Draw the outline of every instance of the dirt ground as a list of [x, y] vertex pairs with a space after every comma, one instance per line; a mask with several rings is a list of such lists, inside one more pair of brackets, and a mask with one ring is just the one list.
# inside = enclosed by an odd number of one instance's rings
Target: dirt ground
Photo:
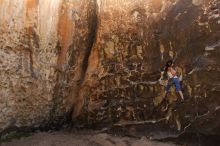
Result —
[[133, 138], [129, 137], [124, 137], [116, 136], [104, 133], [94, 134], [96, 133], [72, 133], [66, 132], [62, 131], [64, 132], [42, 132], [36, 133], [28, 137], [26, 137], [18, 139], [11, 140], [10, 142], [7, 142], [0, 144], [0, 146], [177, 146], [176, 144], [168, 143], [164, 143], [153, 141], [151, 141], [145, 137], [138, 139]]

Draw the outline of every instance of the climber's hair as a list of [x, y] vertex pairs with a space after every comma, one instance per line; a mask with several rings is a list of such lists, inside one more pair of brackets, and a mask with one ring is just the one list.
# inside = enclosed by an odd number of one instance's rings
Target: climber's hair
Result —
[[173, 63], [173, 61], [172, 60], [168, 60], [166, 63], [165, 70], [165, 72], [167, 72], [169, 67], [171, 67]]

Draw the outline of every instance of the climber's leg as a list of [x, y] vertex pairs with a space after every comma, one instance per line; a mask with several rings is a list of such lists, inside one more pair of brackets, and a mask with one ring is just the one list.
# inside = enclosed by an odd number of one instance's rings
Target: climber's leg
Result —
[[180, 96], [183, 101], [184, 99], [184, 97], [182, 92], [181, 89], [180, 83], [178, 78], [173, 78], [173, 81], [175, 84], [176, 89]]
[[171, 85], [171, 80], [169, 80], [165, 88], [165, 96], [166, 98], [167, 94], [170, 90], [172, 83]]

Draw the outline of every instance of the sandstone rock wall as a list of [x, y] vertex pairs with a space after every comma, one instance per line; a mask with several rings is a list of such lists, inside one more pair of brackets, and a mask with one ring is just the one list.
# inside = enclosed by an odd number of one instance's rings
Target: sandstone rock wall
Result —
[[73, 100], [67, 94], [71, 81], [71, 86], [75, 86], [73, 90], [77, 91], [78, 82], [82, 77], [82, 70], [85, 68], [83, 64], [91, 43], [91, 35], [95, 26], [91, 22], [96, 21], [96, 4], [94, 0], [89, 1], [67, 0], [68, 1], [56, 0], [0, 0], [0, 71], [0, 131], [12, 127], [35, 127], [49, 125], [65, 121], [67, 113], [71, 111]]
[[[80, 113], [76, 112], [82, 120], [89, 124], [114, 124], [118, 125], [129, 124], [134, 124], [138, 121], [153, 123], [162, 125], [171, 129], [176, 129], [180, 131], [193, 130], [208, 134], [214, 134], [218, 133], [220, 127], [218, 118], [220, 101], [218, 100], [219, 92], [219, 43], [220, 39], [219, 26], [220, 16], [219, 1], [213, 0], [198, 1], [186, 0], [110, 0], [101, 0], [99, 3], [99, 12], [98, 14], [99, 22], [96, 41], [90, 55], [88, 68], [86, 73], [86, 77], [80, 90], [79, 99], [84, 100], [74, 107], [83, 107]], [[164, 81], [161, 77], [160, 69], [168, 59], [174, 59], [180, 76], [183, 80], [182, 84], [184, 95], [186, 100], [182, 103], [178, 102], [180, 98], [173, 88], [171, 93], [164, 100]]]
[[[195, 131], [210, 134], [219, 134], [220, 129], [219, 120], [219, 74], [220, 68], [219, 64], [220, 30], [220, 5], [218, 0], [80, 0], [0, 0], [0, 99], [0, 131], [12, 127], [30, 127], [63, 124], [68, 117], [68, 113], [72, 112], [73, 122], [88, 125], [116, 124], [121, 125], [137, 122], [151, 123], [153, 127], [159, 124], [159, 131], [162, 125], [171, 129], [182, 131]], [[186, 99], [183, 103], [179, 103], [179, 98], [174, 87], [165, 99], [164, 96], [164, 86], [166, 81], [161, 76], [160, 69], [168, 59], [174, 59], [180, 76], [183, 80], [182, 84], [184, 95]]]

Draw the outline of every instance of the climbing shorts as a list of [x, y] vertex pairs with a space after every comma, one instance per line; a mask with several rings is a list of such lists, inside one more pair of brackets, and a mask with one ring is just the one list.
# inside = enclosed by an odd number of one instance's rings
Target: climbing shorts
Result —
[[177, 91], [181, 91], [181, 89], [180, 82], [178, 78], [172, 78], [171, 81], [172, 83], [170, 83], [170, 80], [168, 83], [166, 87], [166, 89], [167, 93], [170, 89], [172, 85], [173, 82], [175, 84], [176, 90]]

